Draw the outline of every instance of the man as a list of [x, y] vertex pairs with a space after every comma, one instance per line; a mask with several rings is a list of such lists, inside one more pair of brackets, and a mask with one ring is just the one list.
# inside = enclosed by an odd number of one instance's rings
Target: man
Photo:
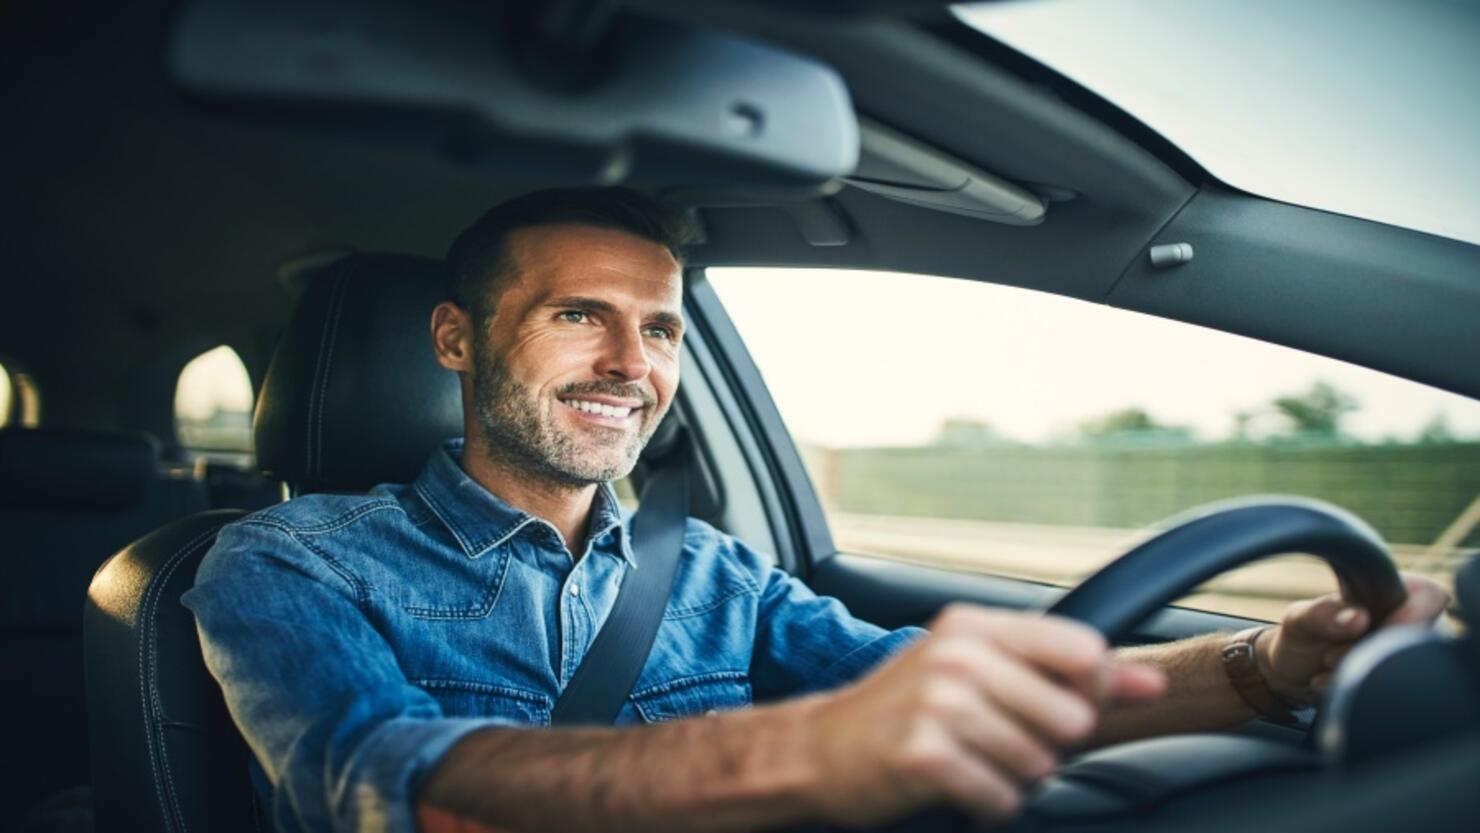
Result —
[[[987, 821], [1012, 815], [1025, 788], [1051, 772], [1064, 749], [1169, 731], [1229, 727], [1286, 704], [1312, 702], [1341, 654], [1374, 623], [1333, 597], [1295, 604], [1279, 626], [1252, 637], [1261, 680], [1255, 689], [1233, 687], [1220, 655], [1226, 635], [1112, 655], [1098, 635], [1071, 622], [962, 605], [945, 610], [928, 629], [888, 632], [851, 618], [838, 602], [819, 598], [736, 540], [694, 520], [656, 644], [615, 728], [546, 729], [552, 705], [593, 641], [635, 556], [609, 482], [626, 475], [676, 393], [681, 336], [681, 221], [653, 202], [626, 190], [570, 189], [534, 193], [493, 209], [459, 237], [449, 253], [450, 299], [432, 313], [431, 336], [439, 363], [461, 375], [466, 437], [433, 455], [415, 484], [380, 487], [365, 496], [308, 495], [224, 528], [184, 601], [197, 615], [207, 661], [261, 768], [254, 773], [282, 829], [465, 830], [748, 830], [812, 820], [867, 826], [945, 801]], [[1390, 621], [1430, 620], [1448, 601], [1433, 583], [1410, 580], [1410, 601]]]

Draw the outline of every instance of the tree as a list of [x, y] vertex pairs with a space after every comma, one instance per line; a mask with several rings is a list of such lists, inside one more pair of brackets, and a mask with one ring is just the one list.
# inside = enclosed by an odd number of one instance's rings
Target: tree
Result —
[[1149, 439], [1183, 442], [1190, 440], [1191, 432], [1187, 427], [1167, 425], [1159, 422], [1144, 409], [1139, 407], [1130, 407], [1117, 410], [1080, 424], [1078, 432], [1081, 437], [1093, 441], [1109, 439], [1134, 437], [1138, 440]]
[[1334, 438], [1340, 436], [1340, 424], [1344, 415], [1358, 409], [1359, 403], [1355, 398], [1322, 381], [1316, 381], [1306, 392], [1276, 398], [1272, 403], [1274, 408], [1290, 422], [1294, 433]]
[[943, 421], [937, 433], [934, 444], [939, 446], [960, 447], [971, 447], [1000, 444], [1008, 441], [988, 423], [968, 418], [950, 418]]
[[1435, 414], [1424, 426], [1420, 431], [1417, 437], [1417, 442], [1421, 444], [1443, 444], [1455, 442], [1456, 439], [1449, 425], [1446, 415], [1441, 412]]
[[1083, 423], [1079, 427], [1079, 433], [1086, 437], [1100, 437], [1111, 435], [1155, 430], [1165, 427], [1158, 424], [1147, 411], [1137, 406], [1118, 410]]

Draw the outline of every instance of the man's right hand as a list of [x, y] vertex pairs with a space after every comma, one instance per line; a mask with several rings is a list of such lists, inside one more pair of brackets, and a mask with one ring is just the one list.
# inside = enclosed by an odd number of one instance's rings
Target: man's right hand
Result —
[[805, 722], [815, 756], [818, 809], [828, 821], [850, 825], [875, 825], [935, 804], [950, 803], [983, 822], [1002, 820], [1016, 813], [1024, 788], [1055, 771], [1060, 751], [1085, 741], [1095, 728], [1102, 702], [1155, 698], [1165, 690], [1164, 675], [1151, 666], [1113, 662], [1101, 635], [1071, 620], [953, 604], [933, 620], [930, 634], [851, 686], [807, 703]]

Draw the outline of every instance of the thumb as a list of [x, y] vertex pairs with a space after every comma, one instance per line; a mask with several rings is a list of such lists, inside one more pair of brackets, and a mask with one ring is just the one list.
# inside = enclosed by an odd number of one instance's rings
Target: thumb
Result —
[[1287, 646], [1296, 649], [1338, 642], [1352, 642], [1364, 633], [1370, 624], [1370, 616], [1364, 608], [1352, 604], [1335, 594], [1293, 604], [1288, 610], [1283, 620], [1282, 635], [1287, 641]]
[[1145, 663], [1133, 662], [1111, 662], [1102, 674], [1101, 691], [1101, 702], [1140, 702], [1158, 699], [1167, 692], [1167, 675], [1157, 667]]

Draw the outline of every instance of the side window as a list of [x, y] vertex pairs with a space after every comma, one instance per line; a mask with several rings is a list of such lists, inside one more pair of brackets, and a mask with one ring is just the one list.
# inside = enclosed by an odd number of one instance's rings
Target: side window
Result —
[[12, 394], [11, 389], [10, 375], [4, 365], [0, 365], [0, 427], [4, 427], [10, 424], [11, 420]]
[[40, 417], [40, 404], [37, 389], [31, 377], [25, 373], [12, 371], [4, 365], [0, 365], [0, 427], [15, 426], [33, 428], [38, 426]]
[[243, 464], [250, 462], [253, 448], [251, 425], [253, 401], [253, 389], [247, 370], [235, 351], [224, 345], [199, 355], [186, 365], [180, 375], [175, 392], [175, 418], [177, 435], [183, 448], [194, 457]]
[[[823, 499], [835, 540], [843, 551], [1071, 586], [1143, 538], [1172, 515], [1215, 500], [1260, 493], [1298, 494], [1330, 501], [1368, 520], [1389, 542], [1402, 567], [1448, 580], [1464, 549], [1480, 543], [1480, 402], [1334, 360], [1221, 332], [1032, 291], [962, 280], [859, 271], [740, 268], [706, 272], [758, 365]], [[1330, 571], [1303, 556], [1257, 564], [1217, 579], [1182, 604], [1260, 618], [1275, 618], [1291, 600], [1334, 590]]]

